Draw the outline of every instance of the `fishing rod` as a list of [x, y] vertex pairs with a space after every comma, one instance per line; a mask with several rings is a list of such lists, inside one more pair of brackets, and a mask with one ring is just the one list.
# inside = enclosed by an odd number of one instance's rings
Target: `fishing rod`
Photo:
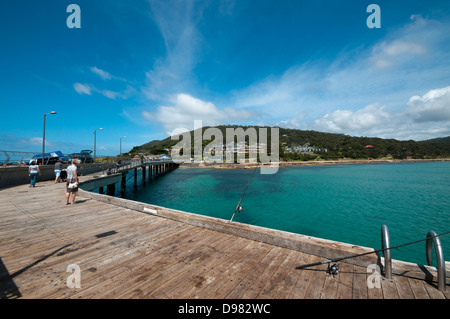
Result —
[[349, 259], [380, 252], [398, 248], [409, 245], [417, 243], [428, 239], [437, 237], [449, 234], [450, 232], [450, 231], [434, 236], [431, 236], [427, 238], [421, 239], [413, 242], [407, 243], [392, 247], [376, 250], [369, 252], [359, 254], [350, 256], [333, 259], [329, 259], [324, 261], [314, 263], [303, 265], [296, 267], [296, 269], [302, 269], [315, 266], [337, 262], [347, 259]]
[[243, 211], [243, 207], [241, 206], [240, 205], [243, 198], [247, 190], [249, 185], [253, 178], [255, 174], [257, 167], [255, 167], [253, 171], [253, 173], [247, 184], [241, 197], [230, 220], [229, 222], [233, 222], [232, 221], [236, 213], [236, 212], [240, 212], [239, 213]]

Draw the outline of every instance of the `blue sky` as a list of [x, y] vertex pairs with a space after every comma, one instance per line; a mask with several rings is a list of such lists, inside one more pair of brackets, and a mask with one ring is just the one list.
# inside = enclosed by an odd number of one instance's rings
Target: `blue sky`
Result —
[[[350, 0], [346, 1], [256, 0], [165, 1], [142, 0], [54, 0], [38, 1], [21, 0], [0, 2], [0, 97], [1, 109], [0, 150], [41, 151], [43, 115], [51, 111], [59, 113], [46, 118], [46, 150], [60, 150], [65, 153], [93, 148], [94, 130], [101, 127], [104, 131], [97, 131], [97, 155], [115, 155], [119, 153], [120, 136], [128, 136], [121, 141], [123, 152], [154, 139], [162, 139], [181, 128], [193, 129], [194, 120], [202, 120], [203, 125], [233, 124], [248, 125], [268, 125], [362, 136], [419, 140], [450, 135], [450, 1], [406, 1]], [[73, 2], [81, 7], [81, 29], [68, 29], [66, 7]], [[366, 7], [372, 3], [378, 4], [381, 10], [381, 28], [368, 28]]]

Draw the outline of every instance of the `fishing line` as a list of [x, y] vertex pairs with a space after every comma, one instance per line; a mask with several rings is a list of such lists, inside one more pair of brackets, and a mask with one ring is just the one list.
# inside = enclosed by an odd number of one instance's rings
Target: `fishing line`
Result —
[[417, 243], [429, 239], [446, 235], [450, 233], [450, 231], [434, 236], [432, 236], [412, 242], [407, 243], [396, 246], [383, 249], [376, 250], [369, 252], [364, 253], [346, 257], [337, 258], [309, 264], [303, 265], [296, 267], [296, 269], [302, 269], [319, 265], [335, 262], [358, 257], [371, 254], [398, 248]]
[[242, 200], [253, 178], [258, 167], [255, 167], [253, 170], [253, 172], [240, 199], [231, 218], [229, 222], [233, 222], [232, 221], [237, 211], [242, 212], [243, 210], [242, 206], [240, 206]]

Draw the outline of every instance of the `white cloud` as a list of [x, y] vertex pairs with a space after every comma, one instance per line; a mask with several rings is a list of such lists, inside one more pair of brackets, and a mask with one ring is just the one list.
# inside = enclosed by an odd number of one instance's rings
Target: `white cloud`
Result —
[[194, 129], [194, 121], [198, 120], [202, 121], [203, 126], [212, 126], [222, 124], [226, 124], [230, 121], [236, 121], [247, 120], [254, 116], [254, 113], [243, 110], [237, 110], [229, 108], [221, 109], [217, 108], [213, 103], [204, 101], [186, 94], [177, 94], [172, 100], [172, 105], [166, 106], [159, 106], [157, 112], [153, 113], [146, 111], [142, 111], [142, 116], [149, 120], [161, 123], [169, 134], [181, 128], [190, 130]]
[[[42, 137], [34, 137], [29, 139], [29, 143], [33, 145], [42, 145], [43, 139]], [[49, 141], [46, 141], [46, 146], [48, 142]]]
[[109, 73], [94, 66], [90, 68], [91, 72], [98, 75], [104, 80], [109, 80], [113, 78], [113, 76]]
[[95, 66], [94, 67], [90, 67], [90, 71], [95, 74], [101, 77], [101, 79], [106, 80], [111, 80], [111, 79], [120, 81], [127, 82], [127, 80], [121, 77], [113, 75], [112, 74], [99, 68]]
[[356, 133], [367, 132], [376, 127], [382, 126], [387, 122], [391, 120], [391, 115], [384, 111], [385, 106], [380, 106], [377, 104], [371, 104], [357, 111], [345, 110], [337, 110], [331, 113], [327, 114], [322, 118], [315, 120], [313, 126], [318, 130], [329, 132], [354, 132]]
[[108, 90], [103, 90], [99, 92], [101, 93], [101, 94], [110, 99], [115, 99], [119, 97], [123, 97], [122, 96], [119, 92], [116, 92]]
[[120, 92], [109, 90], [102, 90], [98, 89], [92, 85], [88, 84], [75, 83], [74, 85], [73, 85], [76, 92], [81, 95], [85, 94], [88, 95], [92, 95], [92, 92], [95, 92], [101, 94], [106, 97], [114, 100], [119, 98], [122, 99], [126, 99], [130, 96], [136, 92], [136, 91], [133, 87], [129, 86], [128, 86], [126, 90], [122, 92]]
[[[86, 95], [92, 95], [93, 92], [98, 93], [109, 99], [113, 99], [114, 100], [119, 98], [122, 99], [126, 99], [132, 95], [136, 93], [136, 89], [127, 83], [126, 89], [121, 91], [106, 89], [100, 89], [95, 86], [91, 84], [85, 83], [84, 84], [80, 83], [74, 83], [73, 86], [76, 92], [81, 95], [85, 94]], [[124, 82], [129, 82], [125, 79], [113, 75], [108, 72], [98, 68], [99, 67], [93, 66], [95, 67], [90, 67], [90, 71], [95, 74], [99, 76], [104, 80], [112, 80], [110, 79], [118, 80]]]
[[423, 45], [416, 43], [407, 42], [399, 40], [397, 40], [384, 47], [384, 52], [389, 56], [397, 56], [405, 54], [425, 54], [427, 51], [425, 47]]
[[388, 110], [386, 106], [375, 103], [356, 110], [344, 109], [339, 109], [328, 113], [316, 119], [308, 125], [300, 121], [301, 117], [297, 116], [290, 120], [278, 122], [281, 127], [308, 129], [333, 133], [340, 133], [358, 136], [368, 136], [386, 138], [393, 138], [401, 140], [422, 140], [450, 135], [450, 86], [442, 88], [430, 90], [422, 96], [412, 96], [403, 104], [403, 108], [394, 110]]
[[383, 42], [380, 44], [375, 46], [373, 50], [373, 54], [370, 60], [373, 66], [377, 69], [381, 69], [394, 68], [400, 64], [405, 63], [419, 56], [425, 55], [428, 51], [425, 45], [415, 42], [411, 42], [403, 40], [395, 40], [391, 42]]
[[155, 62], [152, 69], [146, 72], [147, 85], [143, 91], [149, 100], [163, 100], [176, 93], [190, 91], [196, 84], [196, 77], [193, 70], [200, 59], [201, 52], [200, 45], [202, 41], [202, 37], [198, 29], [198, 24], [201, 20], [205, 4], [192, 1], [149, 1], [151, 9], [152, 16], [162, 36], [166, 49], [166, 56], [158, 58]]
[[[36, 153], [42, 151], [42, 145], [43, 137], [35, 137], [27, 138], [19, 137], [12, 135], [0, 135], [0, 145], [2, 145], [2, 148], [8, 151], [25, 152], [34, 152]], [[47, 138], [45, 142], [46, 147], [55, 148], [61, 147], [64, 143], [67, 144], [67, 142], [60, 142], [52, 141]], [[29, 154], [23, 156], [27, 157]]]
[[87, 84], [75, 83], [73, 86], [76, 92], [81, 95], [85, 94], [87, 95], [91, 95], [92, 93], [93, 88], [89, 85]]
[[[277, 126], [289, 128], [295, 128], [297, 129], [306, 127], [306, 124], [303, 119], [304, 118], [304, 114], [297, 114], [296, 116], [290, 119], [286, 120], [282, 120], [275, 124], [277, 125], [274, 126]], [[261, 124], [261, 126], [264, 126], [264, 124]]]
[[407, 104], [406, 112], [417, 122], [441, 122], [450, 121], [450, 86], [442, 88], [428, 91], [427, 93], [422, 96], [415, 96], [411, 97]]
[[[411, 22], [400, 28], [388, 31], [385, 37], [370, 47], [344, 51], [331, 62], [324, 60], [291, 67], [280, 76], [271, 76], [242, 90], [233, 92], [233, 104], [235, 108], [258, 110], [262, 114], [268, 114], [272, 117], [265, 122], [275, 121], [280, 126], [301, 129], [311, 129], [355, 135], [405, 139], [424, 139], [450, 134], [449, 116], [450, 108], [448, 88], [433, 90], [434, 88], [447, 85], [450, 72], [449, 56], [450, 34], [448, 30], [448, 22], [439, 22], [417, 15], [411, 17]], [[428, 89], [429, 93], [418, 97], [414, 97], [417, 93]]]

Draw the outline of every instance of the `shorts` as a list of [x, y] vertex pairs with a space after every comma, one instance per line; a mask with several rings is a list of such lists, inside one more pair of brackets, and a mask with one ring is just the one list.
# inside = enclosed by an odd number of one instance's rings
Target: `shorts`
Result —
[[69, 179], [66, 183], [66, 189], [67, 193], [73, 193], [78, 192], [78, 187], [72, 188], [70, 188], [68, 187], [70, 182], [69, 183]]
[[62, 170], [54, 170], [56, 177], [60, 177], [61, 171]]

